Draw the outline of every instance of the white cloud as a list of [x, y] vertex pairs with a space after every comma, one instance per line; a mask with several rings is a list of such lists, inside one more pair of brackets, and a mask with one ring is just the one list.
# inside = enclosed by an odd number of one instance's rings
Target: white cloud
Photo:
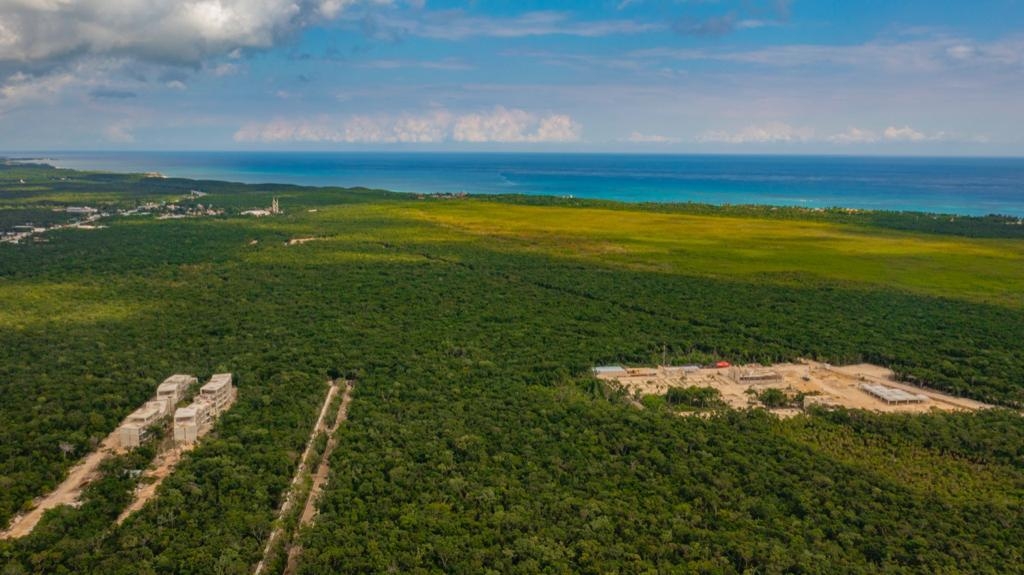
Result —
[[414, 19], [391, 15], [386, 18], [353, 17], [351, 22], [372, 35], [383, 38], [410, 36], [447, 40], [459, 40], [475, 37], [518, 38], [537, 36], [559, 35], [583, 37], [601, 37], [623, 34], [636, 34], [666, 29], [665, 23], [641, 22], [625, 19], [574, 21], [568, 12], [549, 10], [530, 11], [510, 18], [499, 18], [471, 16], [460, 10], [443, 10], [423, 13], [419, 18]]
[[931, 139], [936, 139], [942, 136], [933, 137], [929, 137], [922, 133], [917, 131], [910, 127], [906, 126], [899, 128], [890, 126], [885, 129], [883, 134], [885, 139], [891, 141], [902, 141], [919, 142]]
[[906, 40], [879, 39], [860, 44], [845, 45], [795, 44], [772, 46], [754, 50], [725, 50], [678, 48], [652, 48], [633, 51], [628, 56], [644, 60], [665, 59], [684, 61], [716, 61], [777, 68], [795, 68], [819, 65], [864, 69], [892, 73], [932, 73], [969, 63], [973, 65], [1001, 69], [1024, 64], [1024, 36], [1015, 36], [987, 42], [972, 42], [954, 37], [937, 36], [922, 39]]
[[[33, 83], [50, 85], [109, 81], [110, 70], [148, 65], [156, 68], [183, 67], [195, 69], [223, 57], [238, 59], [246, 50], [266, 49], [298, 30], [336, 15], [345, 8], [357, 2], [376, 4], [390, 3], [386, 0], [0, 0], [0, 94], [10, 101], [13, 93], [26, 94], [24, 77], [33, 78]], [[237, 65], [224, 63], [210, 69], [215, 76], [231, 75], [238, 71]], [[164, 86], [179, 90], [185, 87], [184, 78], [172, 78]], [[66, 74], [74, 74], [74, 82], [66, 80]], [[44, 90], [38, 94], [44, 98], [48, 93]]]
[[104, 131], [105, 138], [110, 142], [119, 143], [131, 143], [135, 141], [135, 137], [131, 131], [131, 126], [124, 122], [117, 122], [106, 127]]
[[624, 141], [632, 143], [672, 144], [682, 142], [681, 138], [654, 134], [644, 134], [634, 130]]
[[438, 143], [447, 141], [473, 143], [533, 143], [578, 141], [581, 127], [569, 116], [558, 114], [541, 116], [519, 109], [509, 109], [499, 106], [489, 111], [456, 115], [444, 109], [418, 115], [401, 115], [353, 116], [341, 119], [326, 116], [313, 119], [278, 119], [263, 123], [256, 122], [247, 124], [236, 132], [234, 139], [239, 142], [274, 143], [279, 142], [392, 143]]
[[844, 132], [829, 136], [826, 140], [832, 143], [841, 144], [850, 144], [873, 143], [878, 141], [878, 137], [876, 133], [870, 130], [866, 130], [851, 126]]
[[389, 70], [408, 68], [416, 68], [432, 70], [453, 71], [462, 71], [475, 69], [475, 67], [462, 61], [463, 60], [452, 58], [446, 58], [438, 60], [414, 60], [392, 59], [383, 59], [371, 60], [357, 64], [359, 68]]
[[452, 131], [452, 140], [460, 142], [500, 142], [504, 143], [523, 142], [558, 142], [575, 141], [579, 139], [579, 129], [569, 116], [555, 115], [539, 118], [532, 114], [518, 109], [509, 109], [499, 106], [489, 112], [462, 115], [456, 119]]
[[71, 60], [90, 55], [126, 57], [147, 61], [195, 64], [210, 56], [225, 55], [237, 49], [270, 47], [281, 36], [312, 21], [316, 13], [335, 14], [346, 3], [329, 0], [84, 0], [23, 1], [12, 2], [7, 0], [0, 18], [0, 61], [30, 64], [53, 60]]
[[739, 144], [760, 143], [805, 142], [814, 138], [814, 129], [806, 127], [794, 127], [782, 122], [773, 122], [758, 126], [750, 126], [734, 132], [719, 130], [711, 130], [703, 133], [696, 138], [699, 143], [720, 143]]
[[222, 63], [209, 68], [209, 72], [218, 77], [224, 77], [236, 75], [240, 72], [240, 68], [237, 64], [231, 63]]
[[32, 101], [45, 101], [54, 99], [60, 91], [66, 87], [75, 83], [75, 76], [69, 73], [64, 73], [38, 78], [16, 73], [0, 86], [0, 113]]

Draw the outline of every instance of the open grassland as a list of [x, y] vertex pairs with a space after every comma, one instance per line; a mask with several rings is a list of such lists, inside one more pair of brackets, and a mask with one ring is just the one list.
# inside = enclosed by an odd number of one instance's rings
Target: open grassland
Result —
[[917, 293], [1000, 304], [1017, 308], [1024, 306], [1024, 241], [958, 238], [873, 229], [849, 225], [773, 219], [664, 214], [639, 211], [553, 207], [520, 206], [481, 201], [439, 202], [393, 210], [399, 215], [436, 223], [455, 231], [505, 241], [510, 251], [526, 250], [643, 270], [764, 281], [756, 276], [798, 273], [821, 279], [899, 288]]
[[[931, 235], [817, 220], [722, 213], [664, 213], [634, 206], [526, 206], [506, 201], [418, 199], [375, 191], [239, 185], [103, 175], [77, 177], [82, 190], [124, 190], [119, 202], [160, 193], [176, 198], [196, 187], [210, 194], [202, 200], [229, 209], [225, 216], [175, 220], [111, 218], [106, 229], [47, 233], [47, 243], [0, 247], [0, 520], [28, 507], [171, 373], [235, 372], [239, 378], [238, 403], [164, 481], [154, 499], [119, 526], [115, 521], [132, 499], [132, 473], [153, 456], [145, 452], [111, 460], [77, 509], [58, 508], [26, 539], [0, 542], [0, 569], [5, 573], [252, 573], [323, 401], [323, 380], [337, 375], [357, 382], [315, 526], [302, 535], [299, 572], [859, 573], [1018, 572], [1024, 569], [1024, 421], [1012, 410], [908, 418], [856, 412], [817, 413], [780, 421], [760, 411], [682, 418], [656, 404], [640, 410], [588, 375], [594, 364], [819, 359], [836, 363], [871, 361], [951, 392], [1018, 407], [1024, 400], [1024, 317], [1019, 299], [1021, 240], [965, 238], [955, 232]], [[237, 216], [238, 210], [264, 206], [277, 195], [286, 214], [260, 219]], [[70, 194], [49, 171], [20, 170], [19, 177], [48, 182], [43, 193]]]

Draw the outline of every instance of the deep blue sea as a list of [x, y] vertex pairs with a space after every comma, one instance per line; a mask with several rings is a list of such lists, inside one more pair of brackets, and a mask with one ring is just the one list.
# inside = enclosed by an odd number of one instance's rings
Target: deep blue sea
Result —
[[169, 176], [236, 181], [372, 187], [407, 192], [464, 192], [478, 194], [524, 194], [568, 196], [638, 202], [697, 202], [715, 204], [760, 204], [812, 207], [840, 207], [879, 210], [919, 211], [968, 215], [1000, 214], [1024, 217], [1024, 158], [935, 158], [760, 156], [468, 153], [195, 152], [38, 152], [20, 157], [42, 157], [61, 167], [114, 171], [159, 172]]

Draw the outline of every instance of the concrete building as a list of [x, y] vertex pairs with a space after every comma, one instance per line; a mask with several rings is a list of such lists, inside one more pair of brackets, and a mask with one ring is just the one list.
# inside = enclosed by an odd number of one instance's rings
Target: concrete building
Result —
[[593, 368], [593, 372], [596, 377], [608, 379], [613, 378], [622, 377], [627, 375], [627, 371], [624, 367], [617, 365], [608, 365], [604, 366], [598, 366]]
[[912, 394], [901, 389], [888, 387], [880, 384], [862, 383], [860, 389], [881, 400], [890, 405], [896, 405], [922, 403], [928, 401], [928, 397], [921, 394]]
[[98, 209], [86, 206], [68, 206], [65, 211], [70, 214], [89, 215], [96, 214], [98, 211]]
[[234, 390], [231, 373], [214, 374], [208, 382], [200, 388], [200, 392], [189, 406], [177, 409], [174, 418], [174, 438], [176, 443], [193, 443], [210, 429], [218, 416], [229, 407], [234, 398]]
[[232, 379], [232, 373], [222, 373], [213, 375], [208, 383], [202, 386], [198, 400], [210, 404], [213, 409], [215, 415], [219, 415], [231, 401], [233, 392]]
[[749, 385], [760, 384], [782, 384], [784, 380], [781, 374], [772, 370], [759, 367], [734, 367], [730, 368], [730, 376], [736, 383]]
[[161, 421], [166, 416], [166, 403], [162, 401], [150, 401], [128, 416], [120, 429], [119, 436], [119, 442], [122, 448], [131, 448], [138, 447], [146, 438], [151, 427]]
[[186, 407], [180, 408], [175, 411], [174, 420], [174, 437], [175, 443], [193, 443], [212, 426], [214, 418], [211, 405], [203, 401], [196, 401]]
[[157, 387], [157, 398], [167, 400], [170, 411], [182, 400], [187, 389], [198, 381], [196, 377], [183, 374], [176, 374], [167, 378]]

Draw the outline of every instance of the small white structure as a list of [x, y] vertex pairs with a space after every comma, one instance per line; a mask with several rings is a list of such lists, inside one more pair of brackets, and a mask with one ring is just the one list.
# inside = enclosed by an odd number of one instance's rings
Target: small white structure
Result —
[[628, 372], [624, 367], [617, 365], [608, 365], [606, 366], [600, 366], [593, 368], [593, 372], [596, 377], [607, 379], [612, 379], [626, 376]]
[[263, 217], [273, 215], [278, 215], [283, 213], [279, 206], [278, 200], [275, 196], [269, 209], [252, 209], [241, 212], [242, 215], [249, 215], [257, 217]]
[[897, 404], [905, 404], [922, 403], [928, 400], [928, 396], [917, 394], [912, 394], [901, 389], [891, 388], [880, 384], [862, 383], [860, 389], [881, 400], [890, 405]]
[[749, 366], [741, 367], [735, 366], [730, 369], [730, 376], [736, 383], [749, 385], [758, 384], [776, 384], [783, 383], [784, 380], [781, 374], [776, 371], [758, 366]]

